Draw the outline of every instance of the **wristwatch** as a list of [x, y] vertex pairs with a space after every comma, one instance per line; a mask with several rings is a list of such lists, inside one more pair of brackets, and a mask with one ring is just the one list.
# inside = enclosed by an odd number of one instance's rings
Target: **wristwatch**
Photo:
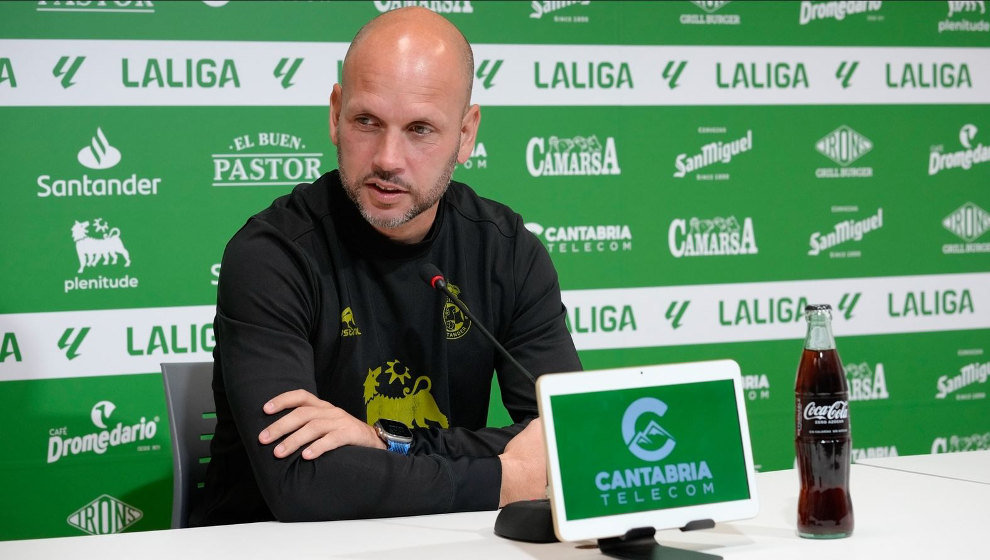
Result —
[[402, 423], [394, 420], [386, 419], [379, 419], [374, 425], [377, 435], [385, 444], [388, 451], [405, 455], [409, 454], [412, 441], [413, 435], [409, 427]]

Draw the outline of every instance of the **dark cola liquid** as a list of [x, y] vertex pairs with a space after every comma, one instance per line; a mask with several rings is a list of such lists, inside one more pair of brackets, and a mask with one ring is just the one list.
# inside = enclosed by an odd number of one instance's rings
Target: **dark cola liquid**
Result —
[[798, 534], [804, 537], [819, 538], [838, 538], [848, 536], [853, 532], [854, 520], [849, 485], [849, 473], [851, 446], [848, 413], [848, 389], [839, 357], [835, 349], [821, 350], [804, 349], [799, 367], [796, 385], [796, 433], [795, 442], [798, 468], [801, 482], [798, 504]]

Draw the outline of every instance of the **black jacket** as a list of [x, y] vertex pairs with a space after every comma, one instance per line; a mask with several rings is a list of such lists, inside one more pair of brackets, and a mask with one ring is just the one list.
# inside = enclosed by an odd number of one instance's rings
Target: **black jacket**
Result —
[[[205, 502], [191, 513], [190, 524], [216, 524], [264, 520], [303, 521], [409, 515], [497, 508], [502, 467], [497, 457], [508, 441], [537, 413], [533, 383], [505, 361], [468, 319], [421, 279], [418, 272], [423, 262], [436, 264], [468, 307], [516, 358], [534, 374], [582, 368], [566, 326], [556, 273], [544, 248], [508, 207], [478, 196], [467, 186], [453, 181], [441, 201], [434, 224], [424, 240], [414, 245], [395, 244], [374, 230], [359, 214], [333, 171], [312, 184], [302, 184], [250, 219], [228, 244], [223, 257], [214, 327], [217, 339], [213, 384], [218, 420], [207, 477]], [[258, 444], [257, 434], [278, 417], [263, 414], [262, 405], [277, 394], [300, 387], [370, 423], [383, 416], [412, 426], [415, 438], [410, 457], [370, 448], [346, 446], [306, 461], [299, 451], [283, 459], [274, 458], [271, 445]], [[503, 402], [516, 423], [506, 428], [485, 428], [494, 369], [497, 373]]]

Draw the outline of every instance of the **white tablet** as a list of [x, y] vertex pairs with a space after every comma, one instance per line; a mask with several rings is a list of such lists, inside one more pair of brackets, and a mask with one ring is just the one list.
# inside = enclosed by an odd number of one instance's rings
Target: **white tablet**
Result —
[[548, 457], [551, 510], [556, 534], [563, 541], [621, 536], [633, 528], [652, 527], [658, 530], [682, 527], [695, 520], [725, 521], [753, 517], [758, 513], [754, 465], [738, 363], [730, 360], [713, 361], [542, 375], [538, 378], [537, 393]]

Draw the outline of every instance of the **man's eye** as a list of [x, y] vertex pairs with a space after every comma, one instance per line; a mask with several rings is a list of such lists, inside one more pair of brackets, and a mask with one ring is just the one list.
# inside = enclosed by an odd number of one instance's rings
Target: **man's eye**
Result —
[[432, 132], [432, 130], [430, 127], [423, 125], [413, 125], [410, 129], [412, 132], [418, 135], [426, 135]]
[[365, 126], [371, 126], [374, 124], [374, 120], [370, 117], [364, 116], [359, 116], [355, 118], [355, 122], [360, 125]]

